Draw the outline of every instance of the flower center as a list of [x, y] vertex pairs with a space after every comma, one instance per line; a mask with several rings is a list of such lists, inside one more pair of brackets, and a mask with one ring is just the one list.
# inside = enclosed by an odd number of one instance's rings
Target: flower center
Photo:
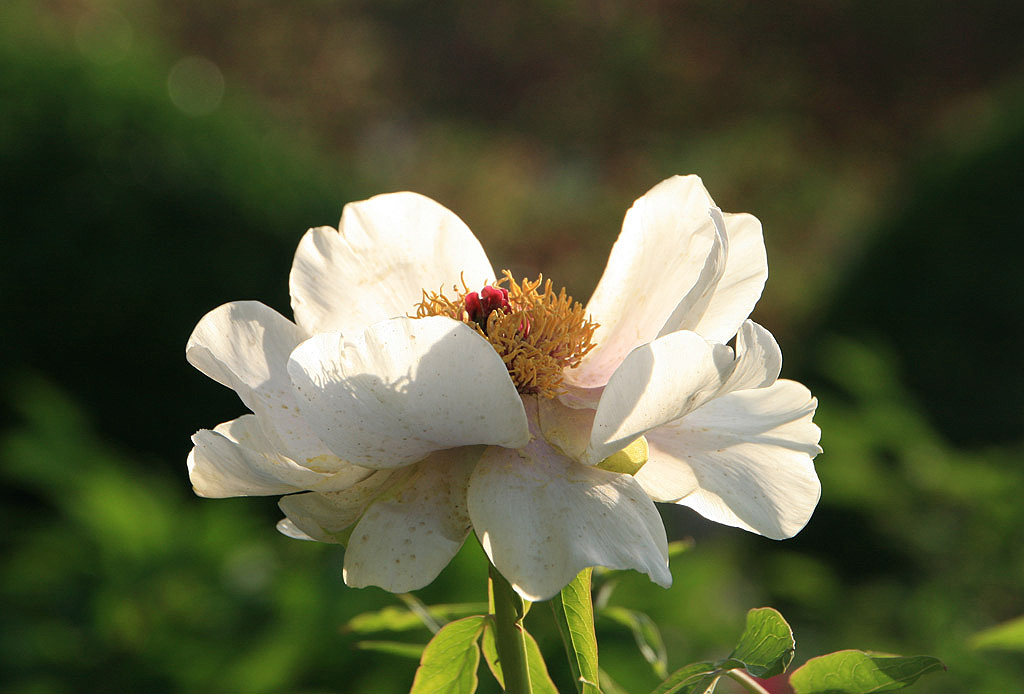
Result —
[[505, 270], [501, 279], [478, 292], [472, 291], [463, 283], [463, 288], [453, 287], [454, 299], [450, 299], [440, 292], [423, 292], [423, 300], [417, 305], [415, 317], [445, 316], [468, 324], [488, 340], [501, 357], [518, 391], [524, 394], [535, 394], [550, 398], [562, 393], [563, 369], [577, 367], [583, 358], [594, 346], [592, 339], [597, 325], [585, 317], [584, 308], [562, 289], [555, 293], [550, 280], [536, 279], [517, 282], [509, 271]]

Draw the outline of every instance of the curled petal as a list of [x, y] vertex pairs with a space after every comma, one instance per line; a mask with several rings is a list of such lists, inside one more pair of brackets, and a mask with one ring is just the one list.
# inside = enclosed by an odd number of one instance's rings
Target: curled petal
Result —
[[323, 542], [345, 544], [350, 529], [362, 515], [370, 504], [390, 488], [405, 479], [407, 472], [376, 471], [365, 479], [347, 488], [328, 492], [312, 492], [285, 496], [279, 502], [279, 508], [285, 513], [287, 523], [279, 523], [278, 528], [283, 534], [300, 539], [312, 539]]
[[320, 334], [303, 343], [293, 353], [288, 367], [307, 422], [337, 456], [356, 464], [377, 468], [399, 467], [417, 462], [436, 450], [478, 444], [516, 447], [525, 444], [529, 436], [523, 404], [500, 357], [486, 340], [467, 325], [440, 316], [417, 319], [398, 318], [373, 325], [352, 343], [345, 343], [340, 333]]
[[419, 589], [432, 582], [460, 548], [469, 532], [470, 523], [466, 505], [467, 481], [483, 447], [465, 447], [436, 453], [416, 465], [410, 476], [380, 499], [371, 504], [353, 530], [346, 548], [344, 574], [346, 583], [354, 588], [375, 585], [396, 593]]
[[635, 478], [656, 501], [674, 501], [690, 507], [711, 520], [755, 532], [777, 540], [793, 536], [806, 524], [820, 496], [820, 485], [811, 459], [819, 452], [820, 429], [811, 422], [817, 403], [804, 386], [793, 381], [781, 380], [766, 388], [737, 391], [714, 399], [682, 419], [647, 433], [651, 457]]
[[664, 528], [654, 505], [632, 477], [587, 466], [560, 455], [539, 438], [520, 451], [489, 447], [470, 478], [468, 502], [474, 529], [491, 561], [522, 597], [532, 601], [549, 599], [586, 567], [603, 566], [615, 569], [636, 569], [664, 587], [672, 583], [667, 560], [667, 543]]
[[733, 351], [727, 346], [709, 343], [695, 333], [679, 330], [633, 350], [613, 375], [605, 389], [596, 412], [590, 443], [583, 460], [592, 465], [621, 449], [646, 431], [684, 416], [715, 396], [734, 368]]
[[330, 454], [301, 418], [286, 367], [290, 353], [306, 336], [302, 330], [272, 309], [254, 300], [224, 304], [208, 313], [201, 319], [189, 339], [186, 349], [187, 360], [206, 375], [236, 391], [243, 403], [259, 417], [273, 448], [301, 463]]
[[368, 476], [373, 471], [346, 464], [338, 459], [330, 472], [318, 472], [299, 465], [276, 452], [259, 425], [256, 415], [248, 415], [217, 426], [214, 430], [201, 430], [192, 437], [194, 447], [188, 458], [188, 471], [196, 494], [206, 497], [219, 498], [241, 496], [285, 494], [313, 489], [330, 489], [349, 486]]
[[[723, 239], [708, 213], [714, 202], [697, 176], [677, 176], [662, 182], [636, 201], [626, 214], [619, 237], [612, 249], [605, 271], [586, 309], [599, 326], [594, 336], [596, 346], [577, 369], [566, 372], [565, 379], [571, 385], [588, 388], [604, 385], [631, 349], [656, 339], [685, 297], [708, 292], [721, 273], [724, 263]], [[677, 323], [686, 317], [676, 316]]]
[[410, 313], [421, 299], [423, 290], [449, 289], [463, 280], [472, 288], [494, 279], [494, 272], [479, 242], [462, 220], [439, 203], [417, 193], [401, 192], [381, 195], [345, 206], [338, 230], [324, 226], [309, 230], [298, 245], [289, 280], [292, 306], [297, 323], [309, 333], [340, 331], [346, 334], [358, 334], [373, 323]]

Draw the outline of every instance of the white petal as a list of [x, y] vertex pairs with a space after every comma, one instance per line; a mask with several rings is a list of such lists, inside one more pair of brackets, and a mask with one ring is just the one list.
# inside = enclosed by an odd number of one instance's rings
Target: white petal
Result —
[[821, 450], [817, 444], [821, 431], [811, 422], [817, 402], [803, 385], [792, 381], [781, 380], [766, 388], [738, 391], [717, 398], [682, 419], [647, 433], [651, 457], [635, 478], [656, 501], [674, 501], [690, 507], [711, 520], [755, 532], [777, 540], [793, 536], [806, 524], [820, 496], [820, 485], [811, 460]]
[[564, 455], [575, 460], [581, 460], [589, 442], [595, 415], [595, 408], [572, 408], [555, 399], [542, 398], [537, 400], [539, 429], [546, 440]]
[[[706, 285], [716, 282], [723, 260], [722, 239], [709, 214], [713, 202], [697, 176], [677, 177], [662, 182], [634, 203], [625, 216], [621, 233], [612, 250], [603, 275], [586, 309], [600, 325], [594, 335], [595, 347], [576, 370], [566, 371], [565, 378], [570, 385], [592, 387], [604, 385], [612, 373], [632, 349], [656, 338], [679, 304], [702, 282]], [[699, 287], [697, 293], [701, 293], [706, 287]]]
[[306, 336], [302, 330], [272, 309], [256, 301], [226, 303], [206, 314], [193, 331], [186, 348], [187, 360], [205, 374], [236, 391], [244, 404], [260, 417], [261, 424], [279, 452], [303, 463], [330, 453], [301, 418], [286, 369], [289, 354]]
[[727, 237], [727, 252], [723, 270], [715, 282], [705, 305], [691, 311], [678, 324], [665, 326], [671, 330], [686, 329], [691, 330], [712, 341], [725, 343], [735, 335], [740, 325], [751, 313], [763, 290], [768, 274], [767, 257], [760, 221], [748, 214], [724, 214], [715, 208], [710, 213], [716, 225]]
[[357, 334], [370, 325], [382, 320], [411, 313], [422, 298], [423, 290], [449, 290], [464, 279], [470, 288], [478, 289], [494, 278], [494, 272], [479, 242], [460, 218], [437, 202], [416, 193], [402, 192], [382, 195], [345, 206], [338, 230], [326, 227], [310, 229], [299, 243], [290, 276], [292, 306], [297, 323], [311, 333], [335, 331]]
[[470, 480], [468, 502], [474, 528], [489, 558], [523, 598], [534, 601], [549, 599], [586, 567], [603, 566], [615, 569], [635, 569], [649, 575], [653, 581], [667, 587], [671, 582], [667, 559], [667, 542], [663, 524], [652, 502], [632, 477], [584, 465], [558, 454], [539, 437], [519, 451], [488, 447]]
[[317, 334], [294, 351], [288, 368], [298, 395], [302, 401], [304, 418], [335, 454], [356, 464], [379, 468], [398, 467], [418, 461], [435, 451], [464, 445], [483, 444], [513, 447], [524, 445], [529, 436], [523, 404], [500, 357], [486, 340], [467, 325], [441, 316], [418, 319], [398, 318], [373, 325], [351, 344], [344, 343], [340, 333]]
[[[279, 508], [285, 513], [288, 523], [283, 526], [279, 522], [278, 529], [286, 535], [300, 539], [310, 538], [323, 542], [344, 544], [347, 539], [348, 530], [360, 517], [371, 503], [391, 487], [406, 478], [407, 471], [377, 471], [364, 480], [346, 489], [321, 493], [315, 492], [285, 496], [279, 502]], [[292, 528], [297, 529], [298, 533], [291, 532]], [[299, 537], [299, 532], [306, 537]]]
[[583, 458], [584, 462], [594, 464], [615, 452], [649, 430], [685, 416], [709, 401], [734, 390], [761, 388], [775, 381], [781, 369], [781, 351], [771, 334], [757, 323], [746, 321], [737, 335], [737, 350], [734, 358], [733, 351], [724, 345], [711, 343], [692, 332], [680, 331], [664, 336], [633, 351], [613, 375], [604, 391], [595, 416], [590, 445]]
[[718, 396], [732, 391], [766, 387], [778, 379], [782, 366], [782, 353], [776, 341], [769, 331], [758, 324], [748, 320], [741, 325], [736, 337], [736, 361], [729, 376], [720, 389]]
[[483, 447], [466, 447], [437, 453], [417, 464], [411, 477], [368, 508], [352, 532], [345, 554], [344, 578], [349, 587], [375, 585], [396, 593], [419, 589], [431, 583], [461, 547], [471, 527], [466, 506], [466, 491], [468, 478], [482, 451]]
[[293, 539], [308, 541], [315, 541], [315, 539], [302, 531], [288, 518], [282, 518], [276, 525], [276, 529], [284, 535]]
[[371, 470], [347, 464], [339, 460], [333, 471], [328, 473], [310, 470], [277, 453], [265, 435], [254, 415], [248, 415], [219, 425], [213, 430], [200, 430], [192, 438], [195, 445], [188, 458], [188, 470], [196, 494], [206, 497], [219, 498], [242, 496], [283, 494], [314, 489], [332, 489], [348, 487], [371, 474]]
[[687, 331], [679, 331], [665, 336], [633, 350], [611, 377], [597, 408], [590, 444], [583, 460], [590, 464], [594, 464], [614, 453], [650, 429], [674, 420], [694, 410], [716, 394], [734, 369], [733, 351], [724, 345], [709, 343], [698, 335]]

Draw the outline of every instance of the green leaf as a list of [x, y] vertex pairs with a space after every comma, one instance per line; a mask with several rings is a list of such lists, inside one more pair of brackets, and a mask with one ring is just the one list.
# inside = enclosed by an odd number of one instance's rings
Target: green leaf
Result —
[[723, 672], [714, 663], [703, 662], [689, 665], [679, 669], [673, 673], [654, 690], [650, 694], [710, 694], [714, 690]]
[[770, 607], [753, 609], [748, 612], [745, 629], [738, 644], [728, 660], [721, 665], [726, 668], [742, 667], [755, 677], [768, 678], [785, 672], [794, 657], [795, 643], [791, 628], [779, 612]]
[[356, 649], [363, 650], [372, 651], [416, 659], [421, 658], [425, 645], [405, 642], [365, 640], [354, 643]]
[[922, 675], [945, 668], [941, 661], [931, 656], [898, 656], [874, 654], [853, 650], [844, 650], [811, 659], [791, 674], [790, 683], [796, 694], [872, 694], [900, 689], [910, 685]]
[[[558, 694], [558, 690], [551, 679], [538, 644], [531, 634], [524, 632], [526, 647], [526, 654], [531, 686], [533, 694]], [[498, 654], [493, 622], [488, 620], [481, 642], [481, 647], [486, 663], [497, 681], [504, 689], [504, 679]]]
[[615, 606], [602, 609], [599, 613], [600, 617], [609, 619], [631, 630], [638, 647], [645, 660], [650, 663], [656, 675], [660, 678], [667, 678], [667, 654], [660, 631], [654, 622], [647, 614], [637, 611]]
[[[359, 614], [354, 617], [342, 627], [342, 632], [359, 634], [389, 631], [408, 631], [425, 627], [425, 624], [421, 617], [406, 608], [397, 606], [389, 606], [380, 610]], [[442, 604], [426, 607], [428, 613], [436, 622], [444, 623], [460, 617], [487, 612], [487, 606], [483, 603], [464, 603], [462, 604]]]
[[972, 648], [981, 649], [1024, 651], [1024, 616], [1012, 620], [977, 633], [970, 638], [969, 644]]
[[592, 571], [589, 567], [583, 571], [556, 596], [550, 601], [562, 638], [576, 683], [577, 691], [581, 694], [601, 694], [596, 684], [599, 680], [597, 642], [594, 627], [593, 606], [591, 600], [591, 575]]
[[471, 616], [446, 624], [429, 642], [423, 652], [410, 694], [474, 694], [478, 684], [477, 673], [480, 655], [478, 641], [485, 627], [486, 616]]

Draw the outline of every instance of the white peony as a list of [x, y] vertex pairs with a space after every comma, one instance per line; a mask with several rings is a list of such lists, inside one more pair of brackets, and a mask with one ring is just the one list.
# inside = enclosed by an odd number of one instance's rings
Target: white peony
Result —
[[396, 593], [424, 587], [438, 575], [473, 529], [491, 561], [525, 599], [549, 599], [586, 566], [637, 569], [665, 587], [670, 584], [665, 530], [653, 501], [684, 504], [715, 521], [778, 539], [792, 536], [807, 523], [821, 492], [811, 459], [818, 453], [819, 429], [811, 421], [817, 403], [802, 384], [780, 379], [781, 351], [769, 332], [748, 319], [768, 276], [760, 223], [748, 214], [721, 214], [696, 176], [667, 179], [636, 201], [626, 216], [602, 279], [585, 309], [547, 283], [497, 277], [478, 241], [459, 218], [435, 201], [413, 193], [390, 194], [347, 205], [338, 228], [311, 228], [299, 243], [289, 280], [295, 323], [256, 301], [221, 305], [202, 319], [188, 342], [187, 359], [205, 374], [235, 390], [253, 413], [196, 434], [188, 471], [197, 494], [210, 497], [281, 494], [285, 535], [346, 544], [344, 579], [351, 586], [377, 585]]

